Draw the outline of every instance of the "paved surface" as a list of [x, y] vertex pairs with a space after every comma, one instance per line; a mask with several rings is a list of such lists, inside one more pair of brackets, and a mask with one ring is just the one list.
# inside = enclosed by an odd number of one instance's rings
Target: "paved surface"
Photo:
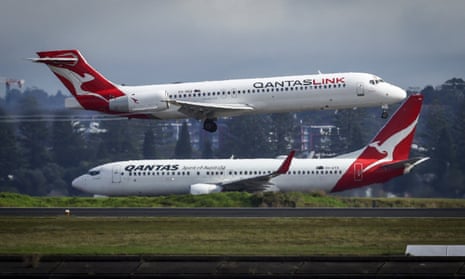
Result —
[[0, 208], [0, 216], [57, 216], [64, 215], [66, 209], [70, 210], [71, 215], [76, 216], [119, 216], [123, 217], [132, 216], [147, 217], [145, 216], [158, 217], [387, 217], [391, 218], [396, 217], [442, 217], [440, 218], [452, 217], [465, 218], [465, 208], [419, 209], [417, 208]]
[[465, 278], [465, 257], [409, 257], [405, 256], [393, 257], [232, 257], [210, 256], [42, 256], [0, 256], [0, 277], [37, 278], [89, 277], [96, 278], [146, 278], [150, 277], [169, 278], [242, 278], [246, 277], [261, 278], [280, 278], [284, 277], [301, 278], [371, 278], [375, 277], [380, 278], [405, 277], [412, 278]]

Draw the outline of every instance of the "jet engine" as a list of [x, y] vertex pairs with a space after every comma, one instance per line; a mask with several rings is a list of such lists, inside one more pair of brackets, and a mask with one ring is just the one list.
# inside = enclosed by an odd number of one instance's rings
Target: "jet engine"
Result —
[[164, 110], [169, 107], [168, 103], [163, 100], [163, 94], [157, 93], [153, 94], [138, 94], [126, 95], [115, 98], [109, 100], [109, 107], [110, 111], [117, 112], [127, 113], [138, 112], [152, 112]]
[[190, 194], [195, 195], [208, 194], [212, 193], [221, 192], [222, 188], [222, 187], [217, 185], [211, 184], [204, 184], [198, 183], [200, 184], [194, 184], [190, 186]]

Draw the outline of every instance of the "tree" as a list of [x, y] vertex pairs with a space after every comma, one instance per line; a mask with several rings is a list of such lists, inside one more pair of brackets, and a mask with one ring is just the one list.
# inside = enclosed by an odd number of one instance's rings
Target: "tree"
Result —
[[202, 158], [206, 159], [213, 158], [213, 154], [212, 143], [210, 139], [211, 138], [206, 138], [203, 143], [202, 150]]
[[334, 125], [340, 129], [340, 133], [341, 137], [334, 137], [334, 141], [331, 145], [331, 148], [334, 153], [339, 154], [350, 152], [357, 150], [363, 147], [367, 142], [367, 138], [366, 134], [372, 132], [367, 129], [368, 118], [366, 115], [365, 110], [361, 109], [355, 110], [343, 110], [336, 113], [335, 116]]
[[75, 133], [72, 126], [71, 121], [61, 121], [63, 117], [69, 116], [69, 112], [64, 112], [56, 115], [55, 120], [52, 125], [51, 153], [53, 158], [56, 163], [63, 167], [79, 166], [80, 161], [84, 158], [86, 151], [85, 144], [83, 140], [79, 134]]
[[118, 121], [105, 121], [103, 126], [107, 131], [104, 133], [99, 134], [100, 142], [98, 152], [97, 150], [98, 156], [96, 159], [100, 161], [115, 161], [137, 159], [139, 158], [139, 153], [135, 145], [136, 143], [135, 134], [133, 131], [131, 120], [120, 120]]
[[19, 134], [18, 138], [21, 145], [21, 149], [25, 160], [25, 166], [31, 168], [37, 168], [49, 161], [49, 155], [47, 151], [48, 135], [49, 135], [47, 126], [40, 115], [40, 111], [37, 105], [36, 99], [32, 96], [27, 96], [21, 101], [22, 111], [23, 115], [29, 115], [33, 117], [35, 121], [24, 121], [19, 124]]
[[[465, 100], [460, 103], [460, 104], [457, 116], [455, 119], [453, 127], [455, 127], [455, 134], [453, 137], [454, 142], [455, 140], [456, 152], [455, 168], [458, 173], [465, 177]], [[457, 193], [459, 197], [465, 197], [465, 183], [457, 183], [458, 186]], [[465, 182], [465, 178], [461, 179]]]
[[[18, 158], [19, 155], [17, 146], [16, 145], [16, 137], [14, 127], [11, 123], [5, 122], [0, 122], [0, 170], [0, 182], [3, 184], [7, 183], [9, 180], [8, 176], [12, 174], [13, 170], [17, 168], [19, 163]], [[0, 116], [6, 116], [6, 113], [0, 108]]]
[[294, 114], [290, 113], [281, 113], [277, 114], [271, 114], [272, 125], [272, 129], [274, 137], [275, 145], [275, 154], [287, 154], [293, 147], [295, 135], [296, 126]]
[[433, 170], [436, 175], [436, 179], [434, 185], [436, 192], [444, 196], [445, 194], [445, 189], [447, 188], [449, 181], [447, 182], [448, 174], [454, 161], [454, 152], [451, 138], [448, 130], [445, 127], [440, 130], [438, 140], [433, 151], [431, 163]]
[[241, 158], [247, 158], [268, 157], [276, 155], [275, 146], [271, 134], [271, 129], [272, 123], [269, 115], [248, 115], [246, 116], [242, 116], [234, 117], [227, 122], [228, 128], [225, 133], [219, 153], [221, 156], [228, 157], [232, 155]]
[[34, 168], [36, 169], [28, 168], [21, 168], [14, 171], [13, 177], [14, 177], [12, 182], [14, 187], [19, 190], [20, 193], [31, 195], [42, 196], [48, 194], [47, 187], [47, 180], [40, 169]]
[[155, 139], [154, 134], [152, 128], [149, 127], [145, 132], [144, 134], [143, 149], [143, 158], [146, 159], [155, 159], [156, 154], [155, 149]]
[[184, 121], [180, 131], [179, 133], [178, 140], [176, 144], [174, 157], [177, 159], [188, 159], [192, 157], [192, 149], [189, 131], [188, 130], [187, 121]]

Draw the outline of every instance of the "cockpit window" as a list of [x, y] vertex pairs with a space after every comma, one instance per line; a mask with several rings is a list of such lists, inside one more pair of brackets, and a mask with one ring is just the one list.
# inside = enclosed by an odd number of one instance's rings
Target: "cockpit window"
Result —
[[100, 173], [100, 171], [98, 170], [90, 170], [89, 173], [89, 175], [94, 176], [101, 174]]
[[379, 78], [375, 79], [373, 79], [368, 82], [373, 85], [384, 82], [385, 81]]

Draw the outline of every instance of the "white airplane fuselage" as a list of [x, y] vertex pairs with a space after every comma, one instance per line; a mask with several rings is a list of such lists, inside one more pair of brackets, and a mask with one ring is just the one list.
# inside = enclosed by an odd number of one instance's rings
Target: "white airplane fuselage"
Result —
[[[248, 106], [250, 110], [213, 111], [210, 116], [199, 114], [198, 119], [247, 114], [293, 112], [309, 110], [321, 110], [381, 106], [396, 103], [406, 98], [406, 93], [403, 89], [390, 84], [371, 74], [361, 73], [338, 73], [336, 74], [325, 74], [248, 79], [217, 81], [191, 82], [187, 83], [138, 86], [118, 86], [117, 88], [129, 96], [129, 107], [120, 112], [129, 113], [147, 112], [154, 108], [150, 115], [159, 119], [173, 119], [186, 118], [186, 113], [180, 110], [180, 106], [174, 103], [166, 105], [166, 100], [174, 100], [184, 102], [200, 103], [214, 106], [218, 104], [237, 105], [241, 107]], [[110, 102], [110, 110], [112, 110], [112, 102]]]
[[[176, 194], [191, 194], [191, 185], [199, 184], [206, 185], [216, 185], [234, 180], [242, 180], [275, 171], [282, 162], [282, 159], [208, 159], [206, 160], [145, 160], [114, 162], [91, 169], [88, 173], [79, 177], [73, 181], [73, 186], [85, 192], [109, 196], [144, 195], [154, 196]], [[270, 180], [271, 190], [286, 192], [293, 191], [323, 191], [330, 192], [340, 178], [350, 166], [354, 159], [297, 159], [292, 160], [292, 166], [286, 174], [275, 177]]]

